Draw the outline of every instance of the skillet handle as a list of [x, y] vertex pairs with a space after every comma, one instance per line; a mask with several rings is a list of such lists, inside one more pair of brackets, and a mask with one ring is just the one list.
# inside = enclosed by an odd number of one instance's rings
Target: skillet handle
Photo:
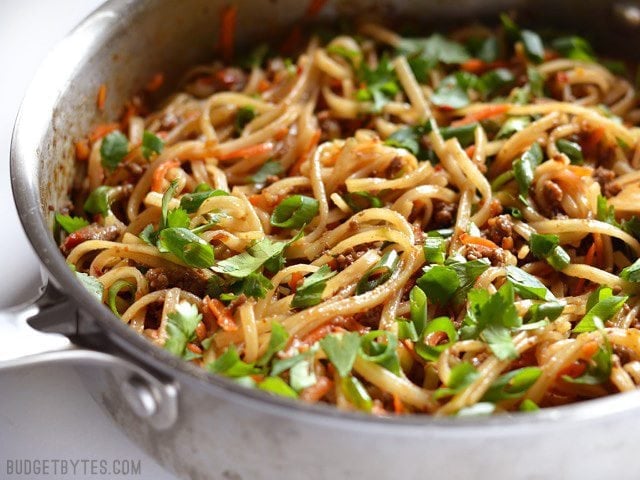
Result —
[[74, 304], [49, 283], [36, 300], [5, 310], [0, 310], [0, 373], [45, 364], [68, 364], [74, 366], [106, 368], [118, 378], [122, 395], [136, 415], [143, 418], [158, 430], [167, 429], [175, 423], [178, 415], [178, 386], [173, 382], [166, 380], [135, 363], [132, 359], [106, 352], [85, 348], [73, 342], [68, 336], [58, 333], [46, 333], [31, 326], [30, 322], [37, 321], [39, 328], [63, 324], [72, 327], [69, 333], [75, 333], [77, 325], [78, 311]]

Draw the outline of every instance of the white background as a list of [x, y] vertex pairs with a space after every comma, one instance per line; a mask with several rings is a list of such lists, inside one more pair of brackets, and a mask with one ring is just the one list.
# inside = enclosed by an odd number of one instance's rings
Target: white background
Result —
[[[69, 479], [86, 476], [7, 476], [6, 471], [6, 460], [23, 458], [54, 459], [104, 459], [110, 462], [115, 459], [140, 459], [142, 475], [113, 478], [168, 480], [174, 479], [116, 429], [107, 415], [94, 403], [72, 370], [61, 367], [41, 367], [19, 373], [0, 373], [0, 479], [56, 478]], [[20, 226], [11, 195], [9, 171], [9, 147], [12, 126], [22, 97], [38, 66], [54, 44], [102, 1], [100, 0], [0, 0], [0, 233], [0, 309], [32, 298], [40, 282], [38, 262]], [[102, 477], [96, 475], [85, 478], [98, 479]]]

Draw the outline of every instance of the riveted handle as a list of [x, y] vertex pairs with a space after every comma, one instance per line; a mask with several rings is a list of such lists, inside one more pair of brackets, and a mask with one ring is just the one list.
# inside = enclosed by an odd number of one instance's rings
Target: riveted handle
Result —
[[46, 364], [67, 364], [85, 367], [103, 368], [111, 371], [119, 382], [122, 395], [134, 412], [158, 430], [167, 429], [175, 423], [178, 415], [178, 386], [173, 382], [147, 370], [132, 359], [116, 353], [89, 349], [75, 343], [67, 336], [59, 333], [47, 333], [33, 327], [30, 323], [36, 322], [40, 328], [55, 324], [66, 324], [70, 333], [76, 331], [78, 311], [73, 302], [62, 294], [49, 283], [35, 301], [5, 310], [0, 310], [0, 372]]

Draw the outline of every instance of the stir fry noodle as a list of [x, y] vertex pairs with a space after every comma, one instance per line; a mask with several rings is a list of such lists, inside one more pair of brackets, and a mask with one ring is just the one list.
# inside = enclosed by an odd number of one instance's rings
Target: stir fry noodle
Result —
[[[359, 25], [349, 34], [311, 36], [304, 50], [291, 58], [262, 46], [245, 56], [233, 56], [233, 9], [226, 11], [222, 61], [190, 69], [176, 92], [154, 111], [146, 108], [145, 96], [163, 83], [160, 73], [127, 105], [120, 122], [100, 125], [76, 144], [78, 171], [72, 203], [56, 215], [62, 251], [81, 282], [129, 326], [159, 346], [211, 372], [276, 395], [382, 415], [424, 413], [440, 416], [534, 410], [636, 389], [640, 382], [640, 344], [638, 286], [640, 275], [640, 150], [638, 97], [626, 71], [632, 65], [600, 59], [582, 37], [541, 37], [504, 15], [496, 29], [473, 25], [442, 35], [408, 38], [374, 23]], [[106, 89], [101, 87], [99, 102], [104, 106]]]

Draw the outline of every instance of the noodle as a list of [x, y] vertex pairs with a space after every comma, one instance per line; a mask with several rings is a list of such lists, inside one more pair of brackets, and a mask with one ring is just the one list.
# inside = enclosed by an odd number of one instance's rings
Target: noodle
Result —
[[[323, 44], [314, 37], [295, 60], [255, 55], [252, 65], [217, 62], [189, 70], [179, 91], [153, 112], [133, 101], [119, 124], [98, 125], [78, 150], [79, 177], [69, 209], [56, 214], [62, 252], [81, 282], [125, 323], [164, 349], [204, 368], [274, 394], [380, 414], [420, 413], [450, 415], [537, 409], [636, 389], [640, 383], [639, 281], [640, 229], [640, 129], [640, 110], [631, 81], [609, 71], [589, 50], [576, 55], [549, 46], [537, 53], [502, 31], [478, 27], [427, 39], [407, 39], [384, 27], [370, 23], [359, 26], [358, 36], [340, 35]], [[233, 53], [233, 39], [226, 35], [224, 48], [229, 63]]]

